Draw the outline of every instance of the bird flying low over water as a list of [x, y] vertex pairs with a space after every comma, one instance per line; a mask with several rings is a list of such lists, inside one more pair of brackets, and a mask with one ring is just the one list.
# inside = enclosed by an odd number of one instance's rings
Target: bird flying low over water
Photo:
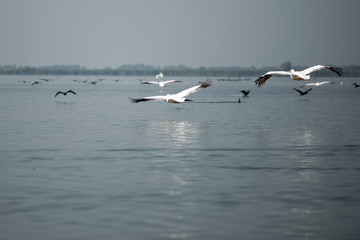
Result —
[[335, 82], [329, 81], [322, 81], [324, 82], [309, 83], [308, 83], [301, 87], [308, 86], [314, 86], [318, 87], [325, 84], [335, 84]]
[[33, 86], [41, 83], [42, 82], [34, 81], [31, 85]]
[[151, 96], [138, 99], [128, 98], [134, 103], [155, 100], [160, 100], [165, 101], [171, 103], [182, 103], [186, 101], [191, 101], [191, 100], [184, 98], [187, 96], [198, 91], [206, 88], [212, 85], [212, 83], [211, 79], [207, 79], [205, 82], [199, 83], [199, 85], [186, 89], [176, 94], [168, 94], [164, 96]]
[[70, 90], [66, 91], [68, 92], [62, 92], [60, 91], [56, 93], [54, 97], [55, 97], [60, 94], [63, 94], [65, 96], [69, 93], [75, 94], [76, 96], [76, 93], [74, 91]]
[[354, 83], [350, 85], [353, 86], [355, 88], [360, 87], [360, 84]]
[[292, 88], [296, 91], [299, 92], [301, 96], [308, 94], [312, 89], [312, 88], [309, 89], [305, 91], [304, 92], [295, 88]]
[[260, 87], [265, 84], [266, 81], [274, 75], [286, 75], [290, 76], [293, 80], [306, 81], [310, 80], [310, 74], [313, 72], [321, 70], [326, 68], [327, 69], [334, 72], [338, 75], [341, 76], [343, 72], [343, 69], [341, 68], [334, 67], [322, 65], [315, 65], [317, 66], [310, 67], [302, 71], [294, 71], [296, 70], [292, 69], [289, 71], [270, 71], [266, 73], [254, 81], [256, 86]]
[[159, 81], [161, 82], [154, 81], [142, 82], [142, 84], [155, 84], [160, 86], [158, 87], [162, 87], [161, 88], [165, 86], [165, 85], [169, 83], [173, 83], [182, 82], [178, 80], [168, 80], [166, 81]]
[[161, 71], [159, 74], [155, 75], [156, 80], [157, 80], [161, 77], [164, 77], [163, 73]]
[[243, 96], [248, 96], [250, 92], [250, 90], [246, 91], [247, 90], [242, 90], [239, 92], [241, 92], [245, 95]]

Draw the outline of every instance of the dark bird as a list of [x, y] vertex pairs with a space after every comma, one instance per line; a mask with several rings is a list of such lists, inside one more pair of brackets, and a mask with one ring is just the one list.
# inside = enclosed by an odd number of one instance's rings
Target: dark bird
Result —
[[51, 79], [43, 78], [38, 79], [46, 82], [53, 81]]
[[296, 70], [292, 69], [289, 71], [270, 71], [266, 73], [254, 81], [256, 86], [260, 87], [265, 84], [266, 81], [274, 75], [286, 75], [291, 77], [291, 79], [301, 81], [306, 81], [310, 80], [310, 74], [313, 72], [318, 71], [323, 69], [327, 69], [334, 72], [335, 73], [340, 76], [342, 75], [344, 69], [340, 68], [322, 65], [315, 65], [317, 66], [310, 67], [304, 70], [300, 71], [294, 71]]
[[355, 88], [360, 87], [360, 84], [354, 83], [350, 86], [353, 86]]
[[250, 90], [246, 91], [247, 90], [242, 90], [239, 92], [241, 92], [245, 95], [243, 96], [248, 96], [250, 92]]
[[54, 97], [55, 97], [60, 94], [63, 94], [65, 96], [69, 93], [71, 93], [75, 95], [77, 94], [73, 91], [71, 90], [66, 91], [68, 92], [62, 92], [60, 91], [56, 93]]
[[308, 94], [312, 89], [312, 88], [309, 89], [305, 91], [304, 92], [295, 88], [292, 88], [296, 91], [299, 92], [301, 96], [304, 95]]
[[34, 81], [31, 85], [33, 86], [41, 83], [37, 81]]
[[171, 103], [182, 103], [186, 101], [191, 101], [191, 100], [184, 98], [189, 95], [196, 92], [206, 88], [212, 85], [212, 83], [211, 79], [207, 79], [206, 81], [201, 83], [196, 86], [186, 89], [176, 94], [168, 94], [164, 96], [154, 96], [146, 97], [138, 99], [134, 99], [129, 97], [130, 101], [134, 103], [149, 101], [154, 100], [160, 100], [165, 101]]

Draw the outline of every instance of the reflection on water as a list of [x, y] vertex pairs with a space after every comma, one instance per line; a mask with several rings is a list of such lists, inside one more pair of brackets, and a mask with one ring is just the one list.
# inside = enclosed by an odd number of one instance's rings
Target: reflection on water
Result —
[[313, 131], [309, 129], [305, 126], [299, 126], [291, 132], [289, 132], [289, 145], [292, 146], [308, 146], [312, 145], [315, 140], [315, 135]]
[[[253, 90], [254, 94], [239, 105], [229, 102], [237, 91], [231, 84], [217, 84], [196, 96], [197, 101], [179, 105], [155, 103], [133, 105], [127, 99], [127, 95], [146, 95], [159, 92], [158, 88], [146, 88], [132, 78], [125, 79], [120, 85], [107, 81], [95, 86], [79, 85], [79, 95], [72, 98], [53, 98], [59, 86], [74, 89], [72, 78], [64, 77], [57, 85], [44, 84], [38, 88], [14, 84], [5, 86], [0, 82], [0, 127], [2, 135], [0, 139], [0, 182], [0, 227], [1, 237], [8, 239], [118, 239], [120, 234], [125, 239], [238, 239], [240, 235], [245, 239], [355, 239], [359, 234], [359, 203], [360, 137], [356, 127], [360, 109], [348, 103], [358, 102], [360, 94], [348, 84], [335, 92], [336, 86], [314, 89], [312, 94], [305, 98], [299, 98], [291, 91], [295, 81], [275, 80], [265, 88]], [[173, 92], [171, 88], [164, 88], [164, 92]]]
[[199, 126], [195, 123], [188, 122], [182, 121], [167, 120], [162, 122], [161, 123], [163, 132], [166, 136], [168, 143], [175, 147], [183, 147], [184, 145], [191, 146], [195, 146], [199, 138], [200, 131]]

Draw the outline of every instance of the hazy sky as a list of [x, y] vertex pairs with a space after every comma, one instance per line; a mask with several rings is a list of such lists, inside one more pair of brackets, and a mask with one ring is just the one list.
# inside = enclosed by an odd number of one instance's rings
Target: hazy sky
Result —
[[158, 66], [183, 65], [194, 67], [205, 66], [237, 66], [248, 67], [277, 66], [287, 60], [296, 65], [329, 64], [339, 65], [360, 64], [360, 41], [359, 18], [360, 0], [225, 0], [103, 0], [0, 0], [0, 65], [11, 64], [22, 66], [36, 66], [66, 64], [77, 64], [90, 68], [116, 67], [126, 64], [142, 64]]

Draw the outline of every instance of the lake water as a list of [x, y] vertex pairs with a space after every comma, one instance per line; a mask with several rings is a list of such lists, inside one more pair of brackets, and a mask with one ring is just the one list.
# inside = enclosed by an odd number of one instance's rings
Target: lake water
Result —
[[[272, 78], [261, 88], [255, 87], [253, 81], [225, 82], [213, 78], [213, 85], [188, 97], [195, 101], [181, 104], [173, 104], [155, 101], [132, 104], [127, 97], [139, 98], [146, 96], [174, 93], [195, 85], [206, 78], [177, 78], [181, 83], [168, 84], [162, 89], [156, 86], [140, 84], [136, 77], [107, 77], [96, 85], [74, 82], [87, 80], [86, 76], [46, 76], [54, 81], [46, 82], [39, 79], [45, 76], [0, 76], [0, 239], [12, 240], [23, 239], [84, 239], [88, 240], [109, 239], [291, 239], [359, 239], [360, 205], [360, 88], [352, 88], [351, 84], [360, 80], [348, 78], [315, 78], [311, 82], [331, 80], [337, 83], [314, 87], [308, 95], [301, 96], [291, 88], [304, 84], [287, 78]], [[66, 91], [70, 89], [78, 94], [53, 97], [57, 91]], [[241, 97], [241, 103], [236, 103], [242, 89], [251, 90], [249, 97]], [[97, 81], [102, 77], [90, 76], [89, 80]], [[31, 87], [33, 81], [43, 82]], [[145, 81], [154, 79], [147, 76]]]

